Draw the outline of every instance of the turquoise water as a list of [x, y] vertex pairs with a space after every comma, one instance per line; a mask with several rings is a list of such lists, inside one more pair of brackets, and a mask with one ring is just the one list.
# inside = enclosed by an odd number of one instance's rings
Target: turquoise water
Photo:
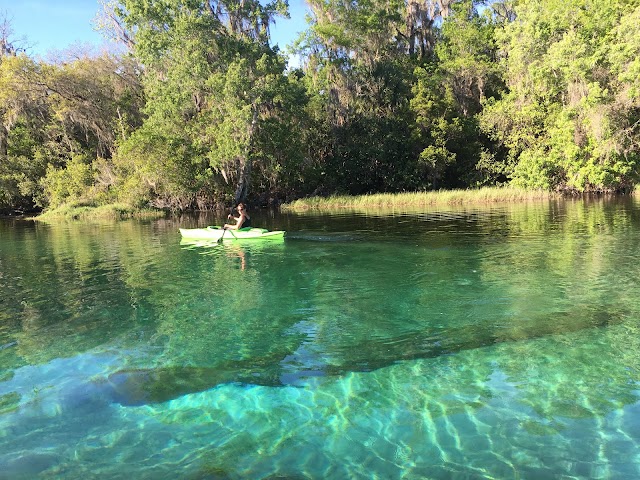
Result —
[[486, 208], [316, 214], [254, 212], [254, 224], [289, 232], [285, 241], [214, 245], [182, 243], [177, 228], [221, 223], [215, 216], [184, 217], [161, 221], [50, 225], [0, 219], [0, 479], [54, 478], [209, 479], [502, 479], [523, 478], [634, 479], [640, 477], [640, 204], [629, 199], [616, 201], [570, 201]]

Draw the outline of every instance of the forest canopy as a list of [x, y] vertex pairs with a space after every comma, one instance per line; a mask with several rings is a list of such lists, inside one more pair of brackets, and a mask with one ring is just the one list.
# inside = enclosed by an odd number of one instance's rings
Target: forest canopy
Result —
[[31, 211], [76, 202], [97, 206], [116, 202], [175, 210], [206, 209], [243, 200], [262, 206], [312, 195], [380, 193], [508, 185], [565, 192], [624, 192], [633, 189], [640, 175], [640, 0], [517, 0], [495, 1], [445, 0], [308, 0], [308, 27], [292, 47], [300, 60], [299, 68], [288, 68], [286, 55], [270, 39], [270, 27], [276, 18], [289, 15], [287, 0], [123, 0], [104, 3], [100, 19], [104, 33], [122, 43], [122, 53], [76, 53], [56, 62], [34, 58], [14, 40], [10, 23], [5, 19], [0, 26], [0, 213]]

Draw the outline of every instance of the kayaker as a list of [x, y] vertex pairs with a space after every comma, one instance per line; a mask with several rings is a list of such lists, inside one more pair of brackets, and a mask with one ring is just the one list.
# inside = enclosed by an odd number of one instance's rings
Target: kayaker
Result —
[[239, 203], [236, 208], [239, 216], [235, 217], [229, 214], [227, 218], [230, 219], [234, 219], [236, 223], [233, 225], [229, 224], [225, 224], [223, 228], [228, 229], [232, 229], [237, 230], [241, 228], [251, 227], [251, 221], [250, 217], [246, 211], [246, 207], [243, 203]]

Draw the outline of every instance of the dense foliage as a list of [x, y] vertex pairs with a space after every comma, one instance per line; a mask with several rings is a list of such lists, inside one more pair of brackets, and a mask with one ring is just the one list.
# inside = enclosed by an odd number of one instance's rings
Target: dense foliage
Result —
[[288, 16], [287, 0], [123, 0], [104, 4], [103, 28], [125, 45], [124, 54], [76, 54], [54, 62], [31, 58], [14, 43], [6, 21], [0, 34], [0, 212], [31, 210], [74, 202], [98, 205], [116, 202], [173, 209], [207, 208], [247, 199], [260, 205], [310, 195], [413, 191], [503, 185], [573, 192], [615, 192], [631, 190], [638, 180], [640, 128], [640, 0], [542, 0], [509, 0], [486, 2], [467, 0], [309, 0], [309, 27], [293, 47], [302, 67], [288, 70], [285, 57], [270, 40], [269, 27], [277, 16]]

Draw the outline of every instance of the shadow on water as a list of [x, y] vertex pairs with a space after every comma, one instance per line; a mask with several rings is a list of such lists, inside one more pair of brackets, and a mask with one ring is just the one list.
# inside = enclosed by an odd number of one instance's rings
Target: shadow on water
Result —
[[565, 335], [589, 329], [609, 327], [623, 323], [628, 316], [623, 312], [599, 311], [587, 312], [581, 311], [534, 322], [518, 329], [517, 333], [484, 327], [447, 329], [445, 336], [431, 330], [415, 332], [388, 340], [369, 340], [365, 343], [346, 347], [340, 360], [333, 358], [333, 362], [294, 372], [287, 371], [286, 359], [295, 352], [289, 351], [276, 351], [264, 356], [226, 362], [212, 367], [173, 366], [153, 369], [131, 369], [118, 371], [96, 382], [103, 387], [113, 402], [127, 406], [161, 403], [188, 394], [204, 391], [222, 384], [232, 383], [267, 386], [297, 385], [306, 378], [322, 376], [339, 376], [352, 372], [367, 372], [390, 366], [397, 362], [432, 358], [509, 342], [521, 342], [549, 336]]

